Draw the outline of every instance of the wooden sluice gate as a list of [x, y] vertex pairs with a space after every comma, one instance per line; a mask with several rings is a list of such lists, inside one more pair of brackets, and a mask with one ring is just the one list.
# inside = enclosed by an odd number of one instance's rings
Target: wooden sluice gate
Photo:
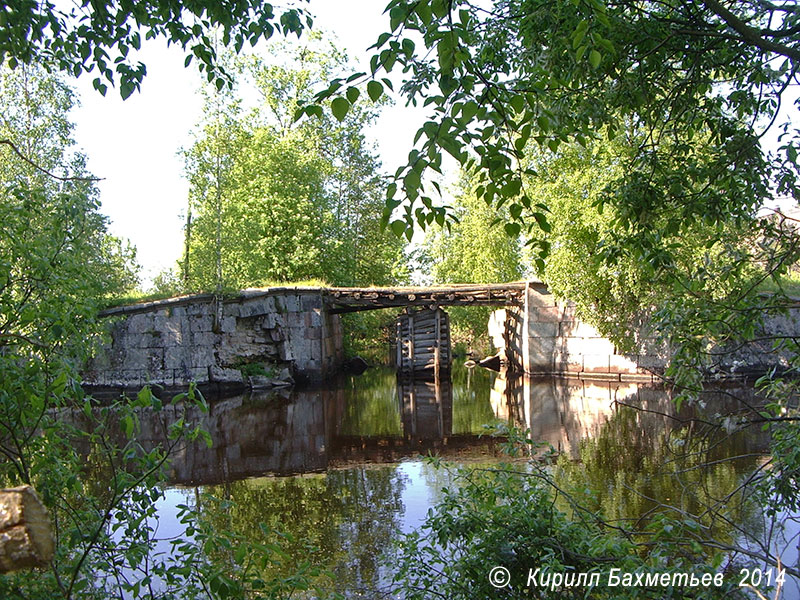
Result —
[[433, 309], [428, 309], [404, 313], [399, 316], [396, 326], [396, 366], [402, 375], [423, 374], [438, 378], [439, 374], [449, 373], [451, 360], [449, 316], [438, 307]]

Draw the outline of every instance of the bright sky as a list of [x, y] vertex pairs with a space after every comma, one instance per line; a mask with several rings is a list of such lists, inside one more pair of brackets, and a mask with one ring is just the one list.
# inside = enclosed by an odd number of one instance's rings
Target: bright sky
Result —
[[[182, 253], [183, 235], [182, 230], [189, 184], [183, 177], [183, 160], [179, 155], [180, 149], [191, 145], [191, 132], [201, 117], [200, 77], [194, 64], [184, 69], [184, 55], [178, 47], [167, 48], [164, 41], [155, 41], [143, 46], [140, 59], [147, 65], [148, 72], [140, 92], [123, 102], [115, 90], [109, 90], [105, 98], [92, 88], [92, 77], [85, 76], [77, 81], [82, 106], [73, 112], [78, 146], [88, 155], [90, 172], [104, 179], [99, 184], [103, 212], [109, 217], [113, 234], [130, 240], [136, 246], [144, 284], [159, 272], [173, 266]], [[312, 0], [311, 7], [316, 16], [314, 27], [333, 33], [352, 59], [367, 61], [371, 54], [365, 51], [388, 26], [388, 18], [381, 13], [386, 3], [379, 0]], [[376, 141], [387, 172], [393, 172], [404, 160], [412, 145], [413, 137], [425, 114], [420, 109], [407, 109], [400, 103], [385, 110], [371, 132]]]

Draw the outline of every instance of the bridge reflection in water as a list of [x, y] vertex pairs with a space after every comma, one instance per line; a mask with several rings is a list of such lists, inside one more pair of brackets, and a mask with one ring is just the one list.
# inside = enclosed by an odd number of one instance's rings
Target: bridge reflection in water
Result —
[[[466, 456], [500, 456], [500, 440], [485, 434], [484, 424], [502, 421], [530, 431], [530, 436], [577, 460], [582, 439], [595, 437], [624, 404], [636, 407], [637, 436], [654, 440], [659, 433], [691, 420], [689, 409], [677, 412], [670, 391], [650, 385], [557, 378], [508, 377], [479, 369], [471, 370], [455, 368], [451, 378], [398, 380], [391, 370], [373, 369], [360, 377], [343, 378], [335, 385], [323, 388], [266, 393], [254, 393], [212, 401], [207, 415], [195, 410], [185, 417], [201, 424], [212, 435], [212, 447], [200, 443], [181, 446], [171, 462], [170, 482], [179, 485], [200, 485], [222, 483], [258, 476], [321, 472], [341, 466], [364, 463], [389, 463], [428, 453], [460, 459]], [[141, 412], [139, 440], [146, 448], [162, 442], [169, 423], [179, 417], [178, 408], [166, 405], [160, 413]], [[752, 452], [766, 449], [766, 440], [756, 436], [748, 437]], [[704, 398], [711, 411], [715, 402], [724, 404], [726, 390]], [[737, 394], [752, 398], [753, 390], [737, 390]]]
[[[425, 380], [399, 381], [391, 369], [370, 369], [363, 376], [344, 378], [328, 388], [245, 395], [211, 401], [209, 413], [193, 412], [184, 416], [203, 425], [213, 438], [212, 448], [200, 443], [180, 447], [171, 464], [171, 482], [160, 523], [166, 539], [183, 535], [183, 525], [173, 518], [176, 504], [195, 504], [206, 520], [252, 540], [276, 541], [263, 533], [266, 529], [291, 534], [293, 542], [281, 542], [288, 557], [284, 567], [273, 567], [264, 577], [290, 577], [293, 566], [309, 559], [309, 544], [320, 550], [314, 559], [335, 577], [322, 583], [347, 597], [384, 597], [392, 578], [391, 569], [378, 560], [400, 533], [419, 529], [429, 509], [460, 481], [455, 473], [412, 458], [429, 452], [458, 463], [485, 464], [501, 456], [499, 440], [481, 435], [484, 424], [499, 420], [530, 430], [533, 439], [545, 442], [576, 461], [558, 462], [552, 472], [564, 484], [579, 471], [596, 493], [590, 497], [611, 521], [631, 522], [653, 512], [655, 499], [677, 499], [681, 510], [697, 515], [720, 498], [730, 498], [743, 479], [753, 473], [767, 444], [766, 436], [754, 431], [723, 444], [705, 435], [710, 451], [692, 462], [689, 436], [694, 424], [689, 408], [676, 411], [670, 391], [652, 386], [576, 379], [512, 377], [454, 365], [449, 379], [440, 382]], [[158, 414], [142, 411], [139, 440], [145, 448], [162, 441], [169, 422], [180, 416], [175, 407], [167, 406]], [[708, 393], [704, 399], [710, 412], [718, 412], [731, 392], [751, 402], [753, 390], [727, 388]], [[684, 442], [689, 462], [681, 462], [671, 448], [674, 441]], [[222, 509], [209, 497], [231, 502], [235, 509]], [[750, 522], [750, 514], [733, 514], [733, 523]], [[275, 477], [275, 475], [318, 474], [300, 477]], [[708, 458], [707, 468], [697, 464]], [[626, 404], [642, 410], [626, 410]]]

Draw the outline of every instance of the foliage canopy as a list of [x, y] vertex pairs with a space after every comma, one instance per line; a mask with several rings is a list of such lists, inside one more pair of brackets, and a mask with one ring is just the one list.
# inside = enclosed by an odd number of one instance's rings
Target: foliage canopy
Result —
[[[316, 98], [341, 103], [362, 78], [374, 90], [385, 72], [401, 67], [406, 77], [401, 90], [410, 103], [423, 102], [431, 108], [431, 117], [417, 133], [417, 146], [389, 189], [384, 217], [388, 222], [399, 206], [403, 212], [392, 228], [409, 234], [414, 225], [442, 217], [423, 176], [427, 170], [440, 171], [444, 152], [453, 156], [461, 166], [480, 174], [477, 196], [495, 207], [509, 204], [513, 230], [547, 228], [547, 206], [530, 193], [525, 175], [536, 176], [525, 160], [534, 145], [556, 152], [565, 144], [581, 145], [634, 128], [641, 137], [619, 176], [607, 182], [601, 202], [618, 206], [627, 249], [647, 254], [661, 242], [648, 219], [654, 212], [671, 208], [665, 231], [678, 232], [700, 220], [715, 224], [730, 217], [745, 218], [774, 193], [795, 196], [797, 169], [796, 133], [785, 123], [780, 156], [767, 162], [758, 144], [765, 130], [774, 127], [786, 88], [795, 80], [800, 54], [800, 12], [793, 3], [704, 1], [699, 3], [580, 0], [498, 0], [489, 4], [464, 0], [393, 0], [387, 5], [391, 30], [379, 35], [369, 73], [335, 81]], [[707, 139], [708, 154], [697, 156], [692, 146], [696, 137]], [[319, 108], [309, 104], [302, 112], [312, 115]]]
[[0, 14], [0, 65], [5, 61], [12, 69], [21, 64], [47, 63], [75, 76], [96, 71], [98, 75], [94, 80], [94, 88], [105, 95], [108, 83], [114, 85], [118, 80], [121, 97], [126, 98], [139, 89], [146, 72], [146, 65], [134, 59], [144, 40], [163, 38], [187, 51], [186, 66], [195, 58], [201, 71], [221, 89], [228, 80], [218, 61], [217, 41], [240, 52], [248, 41], [252, 46], [276, 32], [300, 34], [312, 21], [303, 8], [288, 7], [278, 16], [271, 4], [258, 0], [201, 0], [188, 3], [169, 0], [106, 1], [84, 0], [74, 3], [40, 2], [36, 0], [15, 0], [5, 4]]

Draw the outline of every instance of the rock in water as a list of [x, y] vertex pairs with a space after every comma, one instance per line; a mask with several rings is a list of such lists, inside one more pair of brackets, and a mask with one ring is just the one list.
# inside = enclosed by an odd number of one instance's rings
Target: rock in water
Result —
[[501, 358], [499, 353], [497, 355], [486, 358], [477, 363], [482, 367], [496, 371], [500, 371], [501, 365]]

